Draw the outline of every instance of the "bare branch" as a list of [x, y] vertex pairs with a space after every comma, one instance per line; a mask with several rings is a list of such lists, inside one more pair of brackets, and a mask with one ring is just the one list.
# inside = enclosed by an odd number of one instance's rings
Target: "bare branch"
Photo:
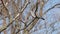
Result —
[[[6, 19], [4, 17], [3, 22], [3, 26], [7, 25], [6, 24]], [[7, 34], [7, 32], [8, 31], [4, 30], [4, 34]]]
[[[13, 20], [7, 25], [0, 28], [0, 32], [1, 32], [7, 29], [7, 27], [9, 27], [14, 21], [20, 14], [19, 12], [14, 19], [13, 17]], [[25, 6], [22, 8], [21, 13], [22, 13], [29, 3], [28, 1]]]
[[[1, 0], [1, 1], [3, 5], [3, 7], [2, 12], [3, 10], [5, 14], [3, 15], [7, 14], [9, 18], [9, 12], [7, 8], [4, 4], [3, 0]], [[7, 17], [7, 16], [6, 15], [6, 17]]]
[[52, 7], [47, 10], [46, 10], [44, 14], [45, 14], [52, 9], [59, 5], [60, 5], [60, 3], [59, 3], [57, 4], [56, 4]]

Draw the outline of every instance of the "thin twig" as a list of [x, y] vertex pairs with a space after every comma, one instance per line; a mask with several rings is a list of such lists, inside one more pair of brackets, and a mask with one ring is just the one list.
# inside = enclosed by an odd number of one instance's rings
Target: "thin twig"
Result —
[[59, 3], [57, 4], [56, 4], [52, 7], [47, 10], [46, 10], [44, 14], [45, 14], [52, 9], [59, 5], [60, 5], [60, 3]]
[[[17, 31], [16, 34], [20, 31], [26, 29], [28, 26], [29, 28], [29, 25], [37, 18], [35, 17], [26, 27]], [[60, 5], [60, 4], [57, 4], [47, 10], [47, 12], [44, 12], [43, 16], [44, 15], [50, 10], [54, 8], [55, 6]]]
[[[0, 32], [1, 32], [7, 29], [7, 27], [9, 27], [14, 21], [20, 14], [19, 12], [14, 19], [13, 17], [13, 20], [7, 25], [0, 28]], [[21, 13], [22, 13], [29, 3], [30, 2], [26, 3], [26, 5], [22, 8]]]
[[1, 1], [3, 5], [3, 6], [7, 12], [8, 18], [10, 16], [9, 13], [9, 12], [5, 5], [4, 4], [3, 0], [1, 0]]

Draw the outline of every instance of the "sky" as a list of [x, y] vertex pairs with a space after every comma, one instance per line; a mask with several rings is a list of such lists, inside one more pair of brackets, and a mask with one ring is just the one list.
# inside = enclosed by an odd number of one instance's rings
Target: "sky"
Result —
[[[44, 34], [46, 34], [46, 29], [48, 32], [48, 34], [57, 34], [59, 31], [60, 33], [60, 28], [59, 30], [60, 24], [59, 18], [60, 16], [60, 8], [53, 8], [55, 9], [51, 9], [48, 13], [44, 15], [44, 18], [46, 18], [46, 23], [47, 21], [46, 28], [43, 27], [45, 27], [44, 22], [45, 21], [38, 22], [36, 25], [38, 27], [36, 27], [38, 30], [34, 32], [30, 33], [33, 34], [41, 34], [39, 33]], [[50, 8], [56, 4], [60, 3], [60, 0], [49, 0], [47, 3], [47, 5], [46, 3], [43, 9], [43, 13]], [[54, 22], [56, 21], [58, 22], [54, 23], [54, 25], [55, 31], [52, 31], [52, 29], [49, 25], [53, 23]], [[0, 20], [0, 27], [2, 27], [2, 21], [4, 20]], [[41, 25], [43, 26], [41, 30], [39, 30], [39, 26]], [[10, 34], [10, 31], [8, 31], [7, 34]], [[26, 8], [26, 10], [24, 11], [29, 11], [27, 10], [28, 8], [30, 7]], [[35, 26], [34, 28], [31, 30], [34, 30]], [[7, 31], [9, 29], [8, 27]], [[4, 32], [0, 33], [3, 34], [3, 33]], [[27, 13], [23, 13], [25, 14]], [[34, 2], [35, 2], [35, 1], [34, 0]], [[8, 20], [8, 19], [7, 18], [7, 20]], [[39, 22], [39, 25], [38, 24]], [[53, 33], [51, 33], [51, 32], [52, 32]]]

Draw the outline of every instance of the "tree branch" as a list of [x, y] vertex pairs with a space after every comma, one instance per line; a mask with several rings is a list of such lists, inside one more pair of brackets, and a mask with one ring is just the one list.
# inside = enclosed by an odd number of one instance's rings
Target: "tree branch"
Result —
[[[14, 19], [13, 17], [13, 19], [9, 24], [4, 26], [0, 28], [0, 32], [1, 32], [7, 29], [14, 21], [20, 14], [19, 12], [15, 17]], [[22, 9], [21, 12], [22, 13], [29, 3], [28, 1]], [[1, 0], [1, 1], [2, 1], [3, 0]]]
[[[28, 28], [26, 29], [30, 31], [33, 27], [31, 28], [30, 29], [27, 27], [30, 27], [33, 21], [34, 24], [35, 23], [33, 26], [36, 24], [34, 21], [35, 20], [37, 19], [38, 22], [38, 18], [36, 16], [26, 27], [17, 31], [16, 34], [20, 31], [25, 29]], [[57, 4], [55, 5], [51, 8], [48, 9], [47, 12], [44, 12], [43, 16], [50, 10], [54, 8], [55, 6], [60, 5], [60, 4]], [[41, 19], [40, 17], [39, 19]]]

